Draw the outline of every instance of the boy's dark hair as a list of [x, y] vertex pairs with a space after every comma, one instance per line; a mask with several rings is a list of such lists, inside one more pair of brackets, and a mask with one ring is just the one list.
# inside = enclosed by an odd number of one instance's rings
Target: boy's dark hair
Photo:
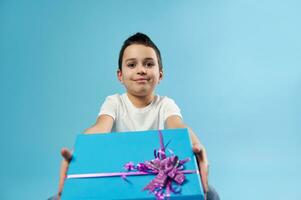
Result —
[[127, 39], [124, 42], [119, 54], [118, 65], [119, 70], [121, 71], [122, 69], [122, 60], [124, 52], [125, 49], [129, 46], [135, 44], [139, 44], [144, 45], [148, 47], [150, 47], [154, 49], [156, 53], [158, 61], [159, 69], [161, 71], [163, 67], [162, 65], [162, 61], [160, 52], [156, 45], [153, 42], [146, 34], [140, 33], [139, 32], [131, 36]]

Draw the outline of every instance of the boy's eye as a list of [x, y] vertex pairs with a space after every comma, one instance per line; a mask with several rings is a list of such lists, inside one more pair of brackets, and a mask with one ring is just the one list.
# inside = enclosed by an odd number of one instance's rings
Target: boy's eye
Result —
[[148, 68], [152, 68], [155, 64], [152, 62], [148, 62], [144, 64], [146, 65], [145, 66]]
[[128, 62], [127, 67], [134, 68], [136, 64], [134, 63], [129, 63]]

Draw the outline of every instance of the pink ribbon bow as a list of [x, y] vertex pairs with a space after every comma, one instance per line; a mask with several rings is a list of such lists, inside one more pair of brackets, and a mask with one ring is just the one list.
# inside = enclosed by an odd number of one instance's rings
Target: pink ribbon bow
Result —
[[[173, 152], [171, 156], [167, 157], [165, 151], [162, 132], [159, 129], [160, 144], [160, 148], [158, 152], [154, 150], [155, 159], [143, 163], [139, 163], [136, 167], [133, 162], [130, 162], [125, 165], [125, 169], [129, 171], [134, 170], [140, 171], [140, 172], [156, 174], [156, 177], [143, 188], [143, 190], [148, 190], [155, 195], [157, 200], [162, 200], [170, 196], [170, 191], [174, 193], [179, 193], [181, 189], [180, 186], [185, 181], [185, 177], [184, 173], [195, 173], [195, 170], [183, 170], [184, 166], [182, 165], [190, 160], [189, 158], [183, 160], [179, 160], [178, 157], [173, 154]], [[178, 185], [175, 189], [173, 186], [173, 181]]]

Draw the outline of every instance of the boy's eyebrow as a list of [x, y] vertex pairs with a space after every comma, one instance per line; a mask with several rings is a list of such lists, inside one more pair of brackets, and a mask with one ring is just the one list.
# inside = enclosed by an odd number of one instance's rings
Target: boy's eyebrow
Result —
[[[128, 58], [130, 59], [126, 59], [125, 62], [131, 61], [135, 61], [138, 59], [134, 58]], [[155, 59], [151, 57], [147, 57], [142, 60], [155, 60]]]
[[148, 57], [143, 60], [154, 60], [154, 58]]
[[126, 59], [125, 62], [131, 61], [135, 61], [137, 59], [133, 58], [128, 58], [130, 59]]

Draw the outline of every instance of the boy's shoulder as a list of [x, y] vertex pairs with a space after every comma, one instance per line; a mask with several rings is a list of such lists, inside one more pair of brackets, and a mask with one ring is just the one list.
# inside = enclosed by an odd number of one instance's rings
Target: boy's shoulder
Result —
[[169, 105], [167, 106], [172, 105], [177, 105], [175, 101], [171, 98], [167, 96], [159, 96], [158, 94], [158, 98], [161, 104], [164, 105]]
[[125, 94], [126, 96], [125, 92], [124, 94], [115, 93], [115, 94], [108, 95], [105, 99], [105, 101], [118, 102], [120, 102], [124, 100], [125, 98]]

